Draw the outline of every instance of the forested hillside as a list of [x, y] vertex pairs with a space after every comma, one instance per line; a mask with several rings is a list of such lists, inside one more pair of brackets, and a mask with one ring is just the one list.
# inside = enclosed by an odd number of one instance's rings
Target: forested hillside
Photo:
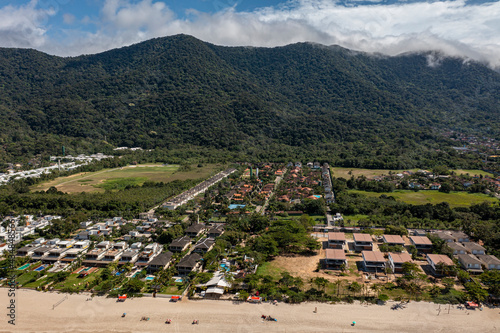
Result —
[[63, 143], [71, 154], [98, 150], [105, 151], [117, 146], [135, 146], [182, 151], [202, 147], [224, 157], [282, 159], [304, 156], [335, 161], [340, 165], [395, 168], [423, 166], [438, 163], [461, 166], [470, 165], [469, 160], [443, 148], [452, 145], [439, 135], [439, 130], [458, 129], [498, 137], [500, 129], [500, 75], [481, 64], [443, 57], [438, 54], [412, 54], [390, 57], [358, 53], [335, 46], [329, 47], [305, 43], [273, 48], [227, 47], [215, 46], [185, 35], [179, 35], [149, 41], [95, 55], [66, 58], [50, 56], [34, 50], [0, 49], [0, 140], [2, 147], [0, 158], [4, 160], [15, 156], [57, 152]]

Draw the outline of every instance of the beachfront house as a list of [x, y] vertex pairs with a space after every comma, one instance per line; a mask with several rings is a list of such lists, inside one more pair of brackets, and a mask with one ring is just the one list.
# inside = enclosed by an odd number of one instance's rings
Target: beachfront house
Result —
[[326, 269], [347, 269], [348, 265], [347, 259], [345, 253], [343, 249], [333, 249], [329, 248], [325, 250], [326, 254], [325, 261], [324, 260], [325, 265], [324, 265]]
[[369, 271], [373, 271], [380, 272], [384, 271], [384, 270], [386, 266], [386, 260], [384, 257], [383, 253], [378, 251], [362, 251], [362, 256], [365, 269]]
[[479, 274], [483, 272], [482, 267], [482, 263], [475, 255], [471, 254], [461, 254], [457, 256], [460, 263], [463, 268], [470, 273], [477, 274]]
[[410, 236], [410, 241], [412, 245], [414, 245], [418, 252], [423, 253], [428, 253], [432, 251], [432, 243], [427, 236]]
[[493, 255], [477, 255], [476, 257], [482, 262], [486, 269], [491, 270], [500, 270], [500, 260], [496, 257]]
[[214, 240], [210, 238], [205, 238], [201, 239], [195, 244], [193, 252], [199, 253], [203, 254], [209, 251], [213, 248], [215, 244], [215, 240]]
[[329, 232], [328, 235], [328, 248], [333, 249], [337, 249], [344, 250], [344, 249], [346, 245], [346, 241], [345, 234], [342, 232]]
[[405, 241], [403, 239], [400, 235], [388, 235], [384, 234], [382, 237], [383, 242], [390, 246], [403, 246], [405, 245]]
[[473, 254], [476, 255], [484, 255], [486, 251], [486, 249], [482, 246], [474, 242], [466, 242], [462, 245], [467, 249], [467, 253]]
[[45, 263], [53, 263], [58, 261], [64, 258], [69, 248], [60, 248], [56, 247], [58, 248], [53, 248], [49, 250], [49, 253], [42, 258], [42, 262]]
[[32, 255], [34, 252], [39, 246], [26, 246], [22, 247], [16, 251], [16, 255], [17, 257], [21, 257], [32, 256]]
[[353, 233], [354, 245], [355, 251], [372, 251], [373, 249], [373, 241], [371, 235], [369, 234]]
[[197, 287], [206, 288], [205, 293], [205, 299], [219, 299], [224, 293], [226, 288], [231, 287], [231, 283], [226, 280], [223, 273], [219, 271], [216, 271], [211, 279], [206, 283], [197, 285]]
[[169, 251], [168, 252], [164, 252], [158, 255], [150, 261], [146, 269], [150, 272], [154, 272], [166, 269], [168, 268], [172, 260], [173, 253]]
[[191, 253], [180, 260], [176, 267], [178, 271], [179, 275], [186, 275], [193, 271], [197, 271], [200, 269], [201, 265], [201, 261], [202, 257], [199, 254], [195, 253]]
[[447, 256], [442, 254], [428, 254], [427, 257], [427, 261], [431, 267], [434, 273], [435, 274], [439, 275], [443, 275], [444, 273], [444, 269], [448, 266], [454, 266], [454, 264], [452, 260]]
[[183, 237], [173, 240], [169, 247], [169, 250], [173, 252], [182, 252], [188, 248], [191, 243], [191, 238], [190, 238], [187, 236], [183, 236]]
[[403, 264], [406, 262], [413, 262], [411, 256], [407, 253], [397, 253], [389, 252], [388, 255], [388, 259], [389, 265], [393, 273], [402, 273], [403, 269]]

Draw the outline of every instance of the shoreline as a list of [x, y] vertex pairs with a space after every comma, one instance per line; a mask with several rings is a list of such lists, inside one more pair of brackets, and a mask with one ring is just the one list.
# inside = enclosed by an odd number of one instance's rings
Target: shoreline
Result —
[[[174, 303], [164, 298], [142, 298], [128, 299], [122, 303], [113, 298], [97, 296], [90, 300], [88, 295], [51, 292], [40, 292], [24, 289], [16, 289], [16, 326], [8, 324], [7, 311], [6, 307], [9, 303], [7, 289], [3, 289], [0, 298], [0, 307], [4, 309], [0, 332], [91, 332], [95, 333], [114, 332], [157, 332], [161, 331], [188, 332], [378, 332], [500, 332], [500, 308], [486, 308], [482, 311], [461, 310], [452, 305], [448, 315], [448, 306], [424, 302], [410, 302], [405, 309], [391, 310], [391, 305], [397, 302], [389, 302], [385, 305], [361, 304], [357, 302], [350, 304], [303, 303], [299, 304], [289, 304], [281, 303], [277, 306], [267, 303], [255, 304], [210, 300], [184, 300]], [[278, 322], [263, 321], [261, 315], [272, 315]], [[172, 324], [165, 324], [165, 319], [172, 319]], [[199, 325], [192, 325], [194, 319], [199, 320]], [[149, 321], [141, 321], [141, 317], [149, 317]], [[352, 321], [356, 321], [356, 326], [351, 326]]]

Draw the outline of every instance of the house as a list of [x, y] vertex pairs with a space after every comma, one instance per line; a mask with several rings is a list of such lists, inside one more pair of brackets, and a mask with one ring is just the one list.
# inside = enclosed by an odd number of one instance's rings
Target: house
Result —
[[135, 263], [137, 260], [139, 256], [139, 250], [137, 249], [128, 249], [123, 252], [120, 258], [118, 263], [121, 265], [128, 263]]
[[64, 258], [61, 259], [62, 262], [67, 262], [65, 263], [72, 262], [77, 259], [83, 254], [87, 251], [87, 248], [78, 248], [72, 247], [65, 252], [65, 254]]
[[500, 270], [500, 260], [496, 257], [492, 255], [477, 255], [476, 257], [482, 262], [486, 269], [491, 270], [495, 269], [496, 270]]
[[412, 245], [414, 245], [418, 252], [428, 253], [431, 252], [433, 246], [431, 241], [430, 241], [428, 237], [424, 236], [410, 236], [410, 241]]
[[32, 257], [33, 260], [42, 260], [43, 257], [46, 256], [53, 247], [49, 246], [42, 246], [38, 248], [33, 252]]
[[192, 224], [194, 225], [189, 226], [185, 231], [186, 236], [193, 238], [196, 238], [206, 230], [206, 226], [203, 224]]
[[171, 262], [173, 254], [172, 252], [168, 251], [169, 252], [164, 252], [158, 255], [150, 261], [148, 267], [147, 265], [147, 270], [151, 272], [159, 271], [168, 268]]
[[183, 237], [173, 240], [169, 247], [169, 250], [173, 252], [182, 252], [188, 248], [191, 243], [191, 238], [190, 238], [187, 236], [183, 236]]
[[385, 233], [382, 237], [384, 243], [385, 243], [391, 246], [397, 246], [395, 245], [404, 246], [405, 244], [405, 242], [401, 236], [397, 235], [385, 235]]
[[376, 251], [362, 251], [362, 256], [365, 268], [367, 270], [383, 271], [384, 270], [386, 265], [386, 261], [382, 252]]
[[140, 267], [140, 266], [144, 267], [148, 265], [153, 258], [160, 254], [162, 250], [162, 246], [159, 245], [161, 244], [156, 243], [152, 243], [147, 245], [139, 255], [139, 257], [136, 262], [135, 265]]
[[486, 251], [486, 249], [482, 246], [474, 242], [466, 242], [461, 244], [466, 248], [468, 253], [476, 255], [484, 255]]
[[200, 253], [205, 253], [209, 251], [214, 247], [215, 243], [215, 242], [213, 239], [209, 238], [205, 238], [201, 239], [195, 244], [193, 252]]
[[435, 233], [435, 235], [446, 242], [451, 243], [456, 241], [454, 237], [448, 232], [444, 231], [439, 231]]
[[428, 254], [427, 257], [427, 261], [430, 265], [435, 274], [441, 275], [444, 273], [440, 267], [441, 265], [448, 266], [454, 266], [453, 262], [448, 256], [440, 254]]
[[460, 263], [464, 269], [471, 273], [478, 274], [482, 273], [483, 272], [482, 267], [482, 263], [477, 257], [472, 254], [460, 254], [457, 256]]
[[362, 251], [366, 250], [371, 251], [373, 250], [373, 241], [371, 235], [367, 234], [355, 233], [353, 235], [355, 251]]
[[216, 238], [220, 236], [224, 233], [224, 229], [221, 225], [220, 227], [213, 227], [210, 229], [209, 229], [207, 233], [209, 238], [215, 239]]
[[77, 240], [88, 240], [90, 239], [90, 235], [88, 231], [83, 231], [79, 233], [78, 233], [76, 237], [74, 238]]
[[16, 255], [18, 257], [22, 257], [31, 256], [38, 247], [34, 246], [24, 246], [17, 250]]
[[48, 254], [47, 254], [42, 258], [42, 262], [45, 263], [53, 263], [58, 261], [64, 258], [66, 254], [66, 252], [70, 249], [66, 248], [53, 248], [49, 250]]
[[403, 269], [403, 264], [406, 262], [413, 262], [411, 256], [407, 253], [397, 253], [389, 252], [388, 254], [388, 258], [389, 264], [391, 268], [394, 273], [401, 273]]
[[207, 288], [205, 292], [205, 298], [210, 299], [219, 299], [221, 295], [223, 295], [226, 288], [230, 287], [231, 283], [226, 280], [223, 273], [219, 271], [216, 271], [213, 276], [207, 283], [203, 284], [197, 285], [197, 287], [205, 287]]
[[441, 184], [437, 183], [433, 183], [430, 185], [430, 189], [433, 190], [439, 190], [441, 188]]
[[191, 253], [180, 260], [178, 264], [176, 265], [179, 275], [186, 275], [190, 273], [192, 271], [197, 271], [201, 266], [201, 261], [200, 261], [202, 258], [199, 254], [195, 253]]
[[467, 253], [467, 249], [461, 244], [456, 242], [450, 242], [446, 244], [450, 249], [451, 249], [454, 256], [461, 254], [465, 254]]
[[345, 253], [343, 249], [336, 249], [328, 248], [327, 250], [326, 248], [325, 268], [328, 269], [340, 269], [343, 267], [347, 268], [348, 263], [347, 260]]
[[451, 231], [451, 235], [454, 237], [456, 242], [465, 243], [465, 242], [469, 242], [470, 240], [469, 236], [463, 232], [459, 231]]
[[329, 232], [328, 235], [328, 247], [332, 249], [339, 249], [344, 250], [345, 244], [346, 246], [346, 241], [345, 234], [342, 232]]

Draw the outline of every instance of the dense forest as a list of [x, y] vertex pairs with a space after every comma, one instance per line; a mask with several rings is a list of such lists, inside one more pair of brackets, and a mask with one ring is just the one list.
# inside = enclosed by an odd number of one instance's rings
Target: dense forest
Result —
[[273, 48], [227, 47], [215, 46], [185, 35], [156, 39], [99, 54], [67, 58], [52, 56], [34, 50], [16, 49], [0, 49], [0, 160], [37, 154], [56, 154], [64, 144], [68, 153], [108, 151], [117, 146], [138, 146], [176, 153], [207, 151], [216, 156], [235, 160], [286, 159], [303, 156], [321, 158], [349, 167], [406, 168], [439, 164], [454, 167], [474, 167], [471, 158], [447, 149], [453, 143], [439, 134], [442, 130], [453, 129], [485, 134], [496, 139], [499, 135], [500, 74], [480, 64], [430, 53], [386, 57], [355, 52], [335, 46], [330, 47], [306, 43]]

